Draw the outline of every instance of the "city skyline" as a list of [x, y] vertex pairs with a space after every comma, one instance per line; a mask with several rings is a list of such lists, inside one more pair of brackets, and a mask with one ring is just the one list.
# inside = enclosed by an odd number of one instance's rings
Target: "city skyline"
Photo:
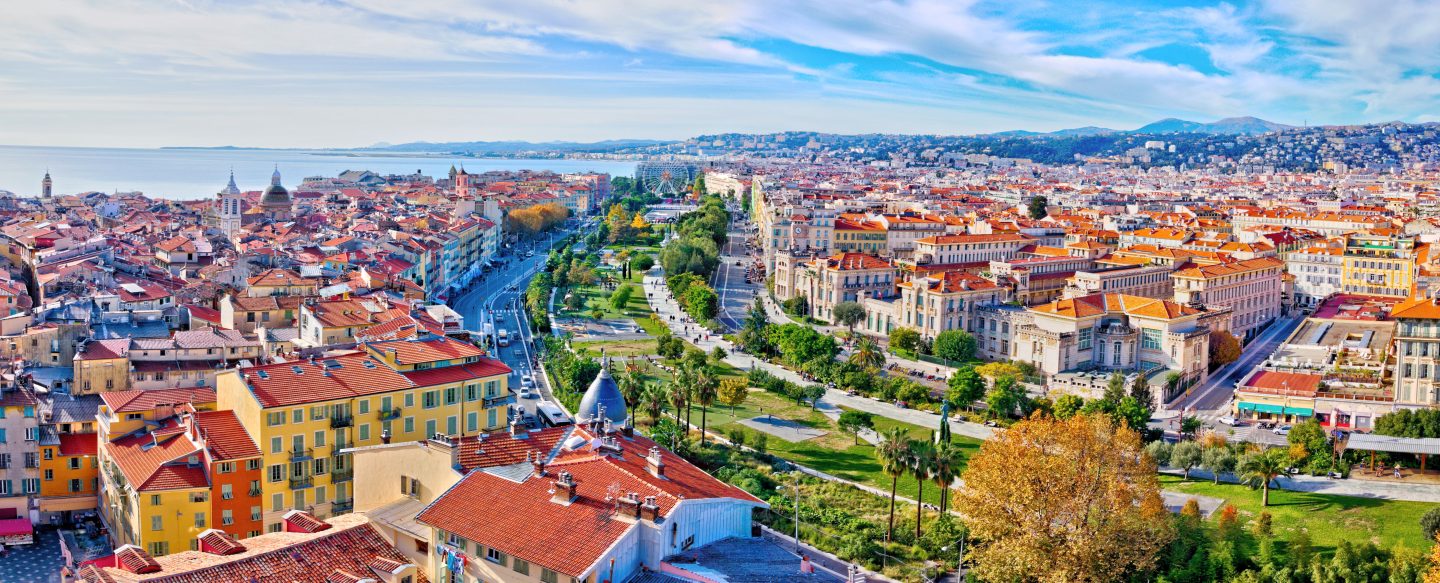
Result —
[[356, 0], [330, 3], [31, 3], [16, 7], [1, 29], [9, 41], [0, 51], [1, 144], [126, 147], [188, 146], [351, 147], [406, 141], [680, 139], [706, 133], [792, 131], [970, 134], [1020, 129], [1042, 131], [1089, 125], [1128, 129], [1168, 116], [1199, 120], [1251, 115], [1291, 125], [1436, 121], [1440, 80], [1433, 57], [1440, 48], [1440, 6], [1421, 3], [1274, 2], [1151, 4], [1090, 3], [1077, 7], [1036, 0], [1015, 3], [929, 2], [734, 3], [675, 6], [665, 2], [563, 4], [431, 0], [400, 5]]

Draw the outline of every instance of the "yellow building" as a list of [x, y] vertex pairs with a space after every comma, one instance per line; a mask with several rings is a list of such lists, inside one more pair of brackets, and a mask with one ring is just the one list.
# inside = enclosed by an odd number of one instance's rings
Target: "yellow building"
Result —
[[81, 343], [73, 360], [73, 394], [78, 395], [97, 394], [106, 391], [123, 391], [129, 388], [129, 378], [130, 370], [128, 354], [131, 339], [122, 339], [86, 340]]
[[1407, 298], [1413, 294], [1418, 251], [1429, 248], [1425, 246], [1417, 247], [1414, 238], [1382, 235], [1357, 235], [1346, 237], [1346, 245], [1342, 259], [1342, 271], [1341, 290], [1346, 293]]
[[329, 358], [266, 365], [223, 372], [216, 382], [220, 409], [232, 411], [262, 450], [264, 469], [263, 484], [264, 522], [267, 532], [279, 531], [285, 511], [301, 509], [322, 517], [351, 511], [355, 500], [349, 484], [354, 470], [347, 448], [423, 439], [436, 434], [460, 435], [491, 431], [505, 426], [514, 398], [508, 386], [509, 368], [497, 360], [484, 357], [482, 350], [464, 342], [434, 335], [411, 339], [367, 343], [355, 352]]

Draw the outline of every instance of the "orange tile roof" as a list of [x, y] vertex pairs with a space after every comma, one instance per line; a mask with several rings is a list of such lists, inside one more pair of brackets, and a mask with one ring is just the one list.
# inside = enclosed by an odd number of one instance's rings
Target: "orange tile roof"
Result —
[[138, 390], [112, 391], [102, 392], [100, 396], [110, 410], [117, 413], [150, 411], [161, 405], [216, 403], [216, 395], [214, 389], [199, 387], [173, 388]]
[[[600, 454], [589, 445], [594, 435], [582, 427], [565, 428], [585, 442], [574, 450], [553, 449], [545, 477], [532, 474], [519, 483], [484, 471], [472, 471], [417, 516], [416, 520], [569, 576], [582, 577], [618, 539], [635, 525], [610, 518], [615, 506], [606, 496], [636, 493], [643, 499], [654, 495], [662, 517], [667, 515], [680, 501], [728, 498], [763, 507], [765, 503], [740, 489], [716, 479], [675, 454], [660, 448], [665, 478], [656, 478], [646, 470], [646, 454], [657, 444], [641, 435], [616, 439], [624, 452], [617, 456]], [[551, 502], [552, 484], [561, 470], [572, 474], [578, 496], [568, 505]], [[513, 439], [505, 433], [488, 439]]]
[[1192, 267], [1175, 271], [1172, 276], [1176, 278], [1195, 278], [1208, 279], [1270, 269], [1283, 269], [1284, 261], [1275, 257], [1258, 257], [1260, 258], [1211, 265]]
[[247, 386], [264, 408], [277, 407], [361, 396], [411, 388], [415, 386], [409, 379], [380, 362], [375, 361], [363, 353], [356, 352], [313, 362], [299, 361], [242, 368], [240, 373]]
[[1313, 395], [1317, 393], [1323, 376], [1316, 374], [1260, 370], [1246, 380], [1243, 388], [1248, 389], [1273, 390], [1306, 393]]
[[255, 442], [235, 416], [233, 411], [204, 411], [195, 413], [193, 419], [215, 460], [220, 461], [243, 458], [257, 457], [262, 454]]
[[1036, 312], [1052, 314], [1073, 318], [1090, 317], [1115, 312], [1136, 316], [1170, 319], [1199, 314], [1200, 310], [1169, 301], [1123, 294], [1094, 294], [1076, 298], [1059, 300], [1031, 308]]
[[399, 363], [406, 365], [447, 360], [458, 360], [483, 356], [485, 351], [471, 344], [443, 336], [430, 336], [426, 338], [393, 340], [366, 343], [365, 347], [375, 354], [385, 354], [393, 351]]
[[1390, 314], [1391, 319], [1440, 319], [1440, 304], [1428, 297], [1420, 296], [1415, 296], [1395, 305]]
[[[126, 436], [106, 444], [108, 455], [120, 469], [128, 482], [136, 491], [194, 488], [208, 487], [209, 483], [205, 468], [201, 465], [189, 465], [185, 462], [190, 455], [198, 456], [200, 452], [182, 433], [166, 432], [161, 433], [157, 430], [157, 435], [146, 433]], [[169, 425], [161, 425], [162, 429], [174, 427], [172, 419]]]

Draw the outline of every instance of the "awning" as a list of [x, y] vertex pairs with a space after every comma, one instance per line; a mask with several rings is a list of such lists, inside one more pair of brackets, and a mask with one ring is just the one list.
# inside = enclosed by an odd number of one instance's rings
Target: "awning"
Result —
[[33, 526], [28, 518], [12, 518], [0, 520], [0, 541], [9, 544], [30, 544], [33, 540]]
[[1285, 412], [1285, 408], [1279, 405], [1259, 403], [1251, 403], [1241, 402], [1238, 406], [1241, 411], [1254, 411], [1262, 413], [1282, 414]]
[[77, 511], [86, 510], [95, 510], [97, 506], [97, 498], [93, 495], [82, 496], [55, 498], [41, 498], [40, 501], [39, 509], [44, 512]]
[[1307, 417], [1313, 416], [1313, 409], [1309, 408], [1285, 407], [1283, 412], [1286, 414]]

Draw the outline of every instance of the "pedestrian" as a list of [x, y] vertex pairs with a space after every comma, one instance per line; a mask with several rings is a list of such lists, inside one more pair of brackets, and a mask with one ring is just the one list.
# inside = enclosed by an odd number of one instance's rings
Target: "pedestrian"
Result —
[[807, 555], [802, 554], [801, 557], [802, 560], [800, 570], [803, 575], [814, 575], [814, 567]]

